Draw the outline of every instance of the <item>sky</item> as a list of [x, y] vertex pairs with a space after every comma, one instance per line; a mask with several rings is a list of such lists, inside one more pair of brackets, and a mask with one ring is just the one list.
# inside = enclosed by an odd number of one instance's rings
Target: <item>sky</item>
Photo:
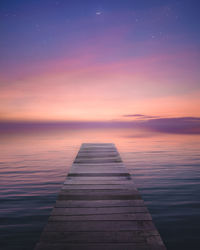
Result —
[[199, 0], [188, 0], [174, 1], [168, 0], [37, 0], [0, 0], [0, 28], [1, 32], [0, 49], [0, 121], [126, 121], [142, 119], [151, 120], [155, 118], [161, 122], [165, 119], [174, 119], [175, 123], [189, 117], [192, 121], [200, 116], [200, 34], [199, 30], [200, 22], [199, 10], [200, 6]]

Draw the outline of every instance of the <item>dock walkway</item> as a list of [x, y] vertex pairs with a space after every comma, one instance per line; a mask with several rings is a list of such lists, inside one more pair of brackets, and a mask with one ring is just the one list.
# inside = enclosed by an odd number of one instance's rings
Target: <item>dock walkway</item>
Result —
[[103, 143], [99, 144], [89, 143], [83, 143], [68, 174], [63, 186], [59, 194], [54, 208], [41, 236], [40, 241], [36, 246], [35, 250], [126, 250], [166, 250], [161, 238], [152, 221], [152, 219], [131, 177], [123, 163], [117, 150], [114, 144], [110, 143]]

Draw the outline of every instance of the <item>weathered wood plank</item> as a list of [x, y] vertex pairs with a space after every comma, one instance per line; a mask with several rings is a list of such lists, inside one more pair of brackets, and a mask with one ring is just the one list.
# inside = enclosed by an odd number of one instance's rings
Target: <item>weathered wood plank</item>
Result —
[[79, 158], [75, 159], [74, 163], [103, 163], [101, 164], [106, 163], [116, 163], [121, 162], [123, 161], [119, 158], [98, 158], [92, 159], [92, 158], [90, 159]]
[[97, 163], [74, 163], [73, 162], [72, 167], [83, 168], [87, 167], [98, 168], [102, 167], [103, 168], [123, 168], [127, 169], [126, 168], [124, 164], [120, 162], [121, 163], [103, 163], [105, 164]]
[[102, 185], [88, 184], [64, 184], [61, 190], [74, 190], [72, 189], [81, 190], [100, 190], [98, 189], [109, 190], [109, 189], [112, 190], [116, 189], [119, 190], [137, 190], [134, 184], [120, 185], [114, 184], [116, 185], [106, 185], [100, 184]]
[[130, 194], [120, 194], [122, 195], [116, 194], [117, 195], [111, 194], [112, 195], [104, 194], [98, 194], [94, 195], [94, 193], [92, 194], [84, 194], [86, 195], [80, 194], [81, 195], [75, 194], [70, 194], [60, 193], [58, 197], [58, 200], [67, 200], [65, 199], [74, 200], [120, 200], [118, 199], [125, 200], [136, 200], [141, 199], [141, 198], [140, 194], [134, 194], [136, 195]]
[[[89, 158], [95, 159], [95, 158], [99, 159], [112, 158], [110, 159], [114, 158], [121, 159], [120, 155], [118, 155], [108, 156], [108, 152], [100, 152], [102, 153], [98, 152], [99, 153], [93, 152], [89, 152], [89, 151], [87, 152], [83, 152], [83, 153], [79, 155], [79, 153], [75, 158], [76, 160], [76, 158], [91, 159]], [[109, 164], [115, 164], [117, 163], [108, 162], [110, 163], [106, 163]], [[123, 164], [123, 162], [119, 162], [118, 164]], [[114, 154], [110, 152], [109, 152], [109, 154]]]
[[[42, 234], [41, 241], [46, 242], [53, 242], [55, 241], [61, 243], [65, 242], [72, 243], [78, 243], [76, 242], [83, 243], [94, 243], [99, 242], [103, 243], [108, 242], [106, 243], [121, 242], [125, 242], [134, 243], [139, 242], [144, 243], [146, 235], [145, 235], [144, 231], [140, 231], [134, 230], [136, 231], [120, 232], [69, 232], [62, 232], [64, 233], [56, 232], [45, 232]], [[149, 236], [154, 236], [156, 232], [157, 231], [150, 231]]]
[[46, 243], [41, 243], [37, 245], [37, 250], [53, 250], [57, 249], [62, 250], [100, 250], [104, 249], [105, 250], [166, 250], [165, 246], [154, 246], [148, 245], [144, 243], [125, 243], [127, 242], [119, 243], [105, 243], [103, 244], [100, 242], [95, 244], [89, 243], [76, 243], [72, 244], [68, 243], [55, 243], [50, 244]]
[[122, 176], [120, 177], [125, 176], [130, 176], [130, 174], [128, 173], [69, 173], [68, 176], [71, 177], [109, 177]]
[[93, 147], [91, 148], [96, 147], [109, 147], [116, 148], [114, 143], [110, 142], [109, 143], [107, 142], [91, 142], [89, 143], [85, 142], [81, 144], [81, 148], [84, 147]]
[[83, 215], [108, 214], [118, 214], [137, 213], [148, 213], [148, 211], [146, 207], [144, 206], [140, 206], [142, 207], [136, 206], [138, 207], [108, 207], [104, 208], [100, 207], [92, 208], [57, 208], [55, 207], [52, 211], [51, 215]]
[[107, 152], [118, 153], [116, 149], [111, 147], [106, 148], [104, 147], [95, 147], [91, 148], [81, 148], [79, 152], [77, 153], [82, 152], [80, 153], [89, 152], [99, 152], [97, 153], [103, 152]]
[[135, 189], [122, 189], [118, 190], [114, 189], [113, 190], [107, 189], [88, 189], [87, 191], [83, 190], [71, 189], [62, 189], [60, 193], [60, 194], [65, 195], [63, 194], [76, 195], [95, 195], [93, 196], [100, 195], [112, 195], [116, 196], [119, 195], [119, 196], [126, 195], [139, 195], [139, 192]]
[[100, 167], [109, 168], [114, 168], [112, 167], [119, 168], [117, 167], [121, 168], [125, 168], [126, 169], [125, 165], [121, 162], [114, 163], [110, 162], [108, 163], [103, 163], [105, 164], [99, 163], [74, 163], [73, 162], [72, 167], [75, 167], [73, 166], [81, 168], [87, 167], [91, 167], [96, 168]]
[[94, 207], [92, 208], [99, 207], [131, 207], [144, 206], [144, 201], [142, 200], [95, 200], [91, 201], [79, 200], [57, 200], [55, 206], [56, 207], [72, 207], [77, 208], [75, 207], [87, 208]]
[[83, 159], [92, 158], [118, 158], [122, 159], [121, 158], [119, 155], [119, 154], [112, 152], [114, 153], [103, 152], [95, 153], [97, 152], [92, 153], [94, 152], [86, 152], [88, 153], [83, 152], [85, 153], [80, 153], [75, 157], [78, 158], [85, 158]]
[[113, 200], [117, 200], [121, 199], [122, 200], [141, 199], [141, 197], [138, 191], [136, 190], [111, 190], [107, 189], [109, 190], [87, 190], [87, 192], [84, 191], [86, 190], [62, 190], [59, 195], [58, 198], [60, 200], [66, 199], [73, 200], [108, 200], [112, 199]]
[[125, 220], [132, 221], [145, 221], [152, 220], [152, 219], [149, 213], [135, 213], [129, 214], [124, 213], [120, 214], [103, 214], [77, 215], [55, 215], [55, 216], [53, 215], [49, 217], [49, 221], [94, 221], [92, 220], [99, 221], [127, 221]]
[[[102, 175], [103, 173], [106, 174], [122, 174], [129, 175], [128, 171], [124, 168], [101, 168], [103, 169], [99, 168], [93, 168], [92, 173], [93, 171], [93, 176], [94, 174], [98, 174]], [[83, 174], [87, 174], [91, 175], [91, 171], [92, 167], [81, 168], [79, 167], [74, 167], [69, 171], [69, 175], [74, 174], [79, 174], [77, 175]]]
[[133, 185], [135, 186], [134, 182], [131, 180], [121, 180], [123, 181], [118, 180], [114, 181], [116, 180], [93, 180], [93, 178], [89, 180], [84, 180], [80, 179], [82, 180], [73, 179], [71, 178], [70, 180], [68, 177], [64, 183], [64, 185], [72, 185], [70, 186], [77, 185], [103, 185], [112, 186], [121, 185], [119, 186], [124, 185], [128, 185], [132, 186]]
[[111, 143], [110, 145], [109, 143], [99, 144], [100, 143], [95, 144], [89, 143], [91, 144], [84, 144], [84, 142], [81, 146], [80, 150], [81, 148], [81, 150], [84, 149], [88, 148], [93, 150], [97, 148], [100, 149], [104, 148], [107, 149], [109, 148], [113, 150], [116, 149], [115, 145]]
[[104, 152], [100, 151], [102, 152], [97, 151], [99, 152], [93, 152], [90, 151], [86, 152], [79, 152], [76, 157], [76, 158], [78, 157], [82, 158], [80, 157], [87, 158], [103, 158], [107, 157], [108, 158], [121, 158], [120, 155], [116, 152], [115, 151], [111, 152]]
[[104, 149], [100, 150], [91, 150], [86, 149], [79, 151], [77, 155], [75, 156], [79, 155], [80, 151], [82, 155], [83, 154], [97, 154], [95, 155], [103, 154], [118, 154], [120, 156], [118, 153], [116, 153], [116, 150], [111, 150], [107, 149], [103, 150]]
[[73, 232], [74, 231], [78, 232], [87, 231], [106, 231], [104, 232], [110, 231], [121, 232], [119, 231], [149, 230], [156, 230], [154, 224], [150, 221], [73, 221], [55, 222], [49, 221], [44, 230], [44, 231], [57, 232], [62, 232], [69, 231]]
[[79, 152], [76, 157], [81, 157], [86, 158], [91, 157], [95, 158], [98, 157], [96, 158], [105, 157], [120, 157], [120, 155], [116, 152], [115, 151], [111, 152], [106, 152], [108, 151], [102, 152], [93, 152], [89, 151], [87, 152]]
[[84, 166], [81, 164], [73, 164], [70, 170], [72, 169], [76, 169], [81, 171], [81, 170], [85, 169], [83, 170], [89, 170], [91, 173], [96, 170], [100, 170], [101, 168], [102, 172], [105, 170], [116, 170], [114, 171], [122, 170], [128, 172], [126, 168], [122, 165], [116, 165], [118, 164], [112, 165], [105, 165], [107, 164], [101, 165], [103, 164], [99, 165], [95, 164], [89, 165], [84, 165]]
[[91, 244], [85, 243], [87, 244], [81, 243], [70, 244], [68, 243], [64, 244], [60, 243], [54, 244], [55, 243], [50, 244], [46, 243], [42, 243], [38, 244], [36, 249], [39, 250], [53, 250], [57, 249], [62, 250], [100, 250], [104, 249], [105, 250], [165, 250], [165, 248], [152, 248], [146, 244], [144, 243], [127, 243], [125, 242], [120, 244], [118, 243], [109, 243], [103, 244], [100, 242], [95, 244]]
[[117, 176], [110, 175], [104, 176], [82, 176], [84, 175], [80, 176], [75, 175], [69, 176], [68, 174], [68, 179], [66, 180], [71, 180], [75, 181], [74, 180], [86, 181], [90, 180], [89, 181], [93, 180], [91, 181], [119, 181], [132, 180], [130, 175], [120, 176], [119, 175]]

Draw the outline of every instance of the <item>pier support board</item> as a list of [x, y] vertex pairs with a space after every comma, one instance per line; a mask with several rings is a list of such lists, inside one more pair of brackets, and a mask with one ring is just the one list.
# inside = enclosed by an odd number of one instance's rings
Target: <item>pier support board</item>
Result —
[[34, 250], [117, 250], [166, 250], [161, 238], [152, 221], [152, 219], [132, 179], [123, 163], [119, 154], [114, 144], [110, 143], [83, 143], [68, 174], [63, 186], [58, 196], [55, 206], [43, 231], [39, 242]]

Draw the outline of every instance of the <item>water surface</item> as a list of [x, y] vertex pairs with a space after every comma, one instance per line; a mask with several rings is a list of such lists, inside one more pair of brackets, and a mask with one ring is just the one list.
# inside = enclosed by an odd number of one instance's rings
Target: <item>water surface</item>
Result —
[[28, 249], [33, 249], [53, 207], [58, 193], [76, 154], [82, 142], [114, 142], [139, 189], [146, 204], [151, 212], [154, 221], [168, 249], [173, 250], [199, 249], [200, 209], [200, 139], [200, 135], [182, 135], [159, 133], [129, 128], [121, 129], [117, 128], [113, 129], [109, 128], [100, 129], [90, 128], [79, 129], [50, 127], [45, 129], [24, 129], [13, 131], [1, 132], [0, 149], [0, 182], [1, 186], [0, 193], [0, 211], [1, 249]]

